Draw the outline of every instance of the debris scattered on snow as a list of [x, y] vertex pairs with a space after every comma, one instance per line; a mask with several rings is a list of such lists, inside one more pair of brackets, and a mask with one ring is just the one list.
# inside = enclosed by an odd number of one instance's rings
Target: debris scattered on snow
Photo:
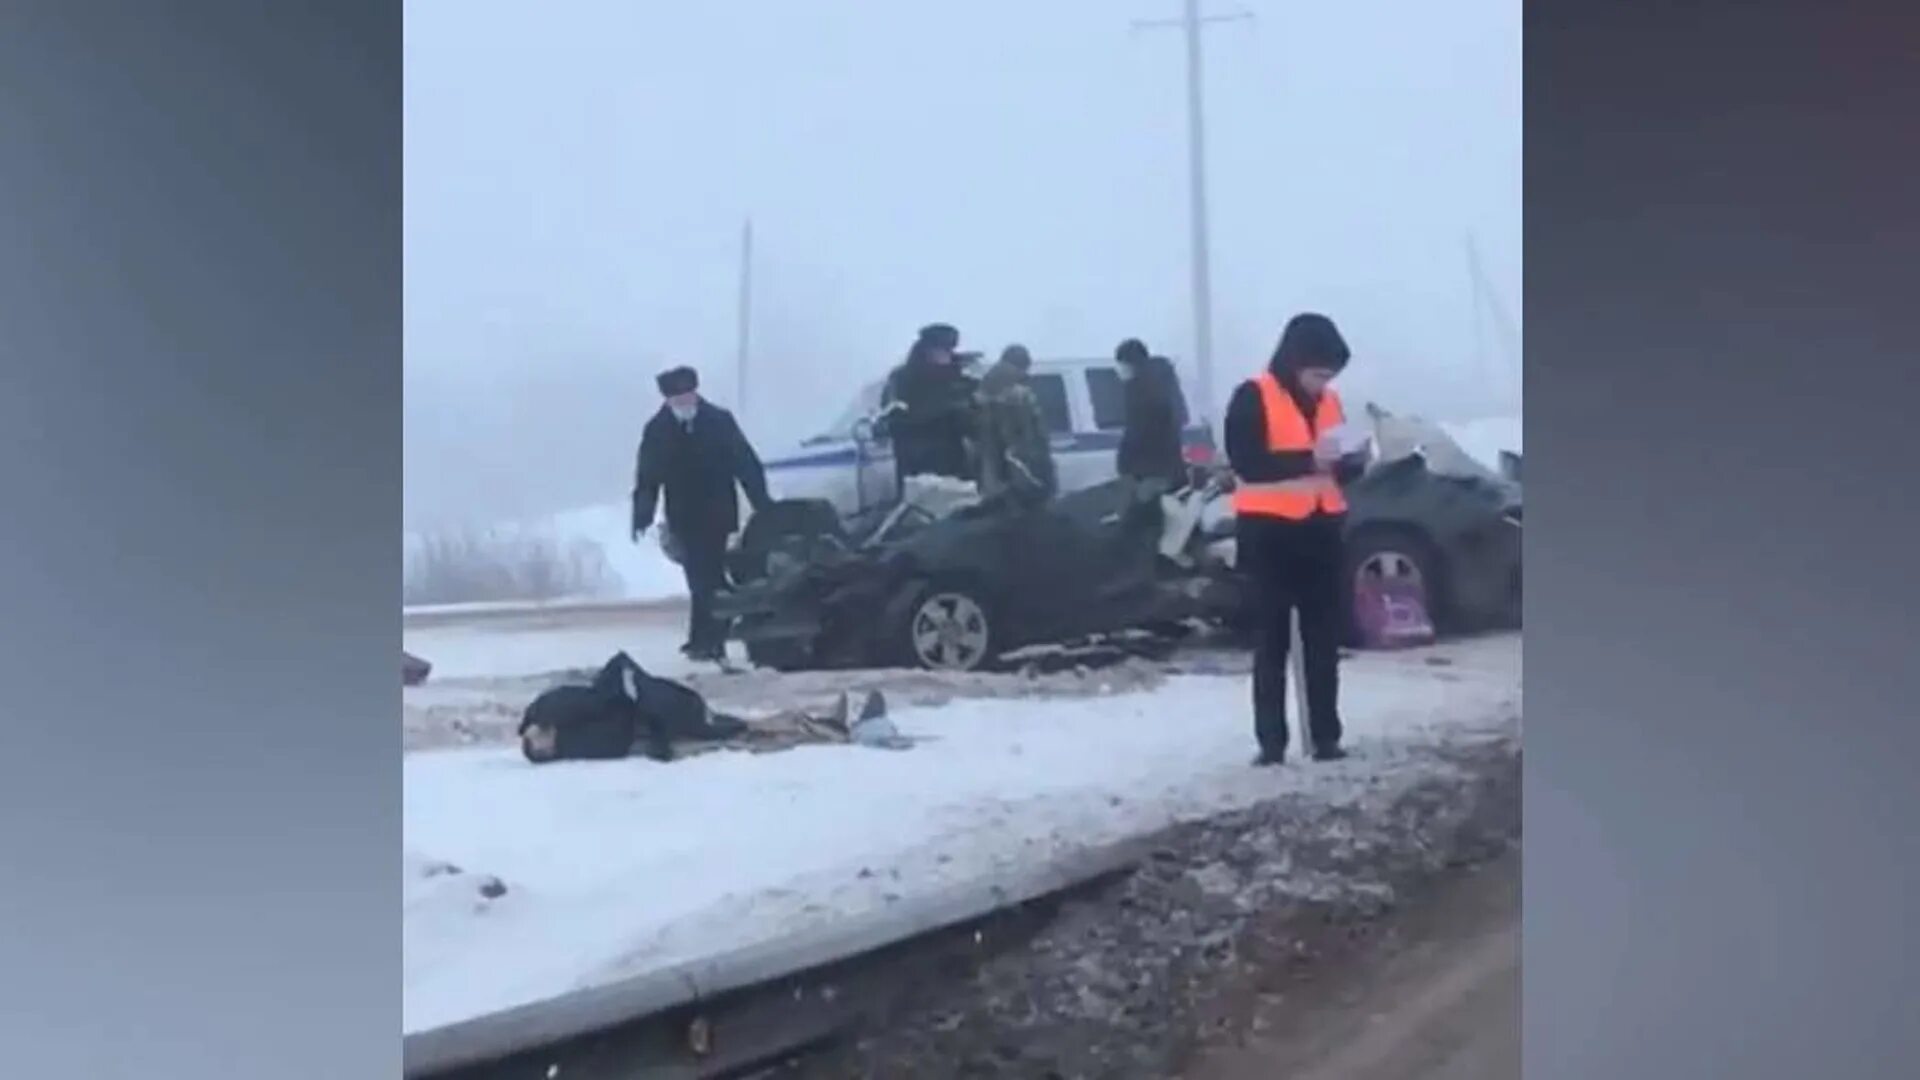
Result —
[[[908, 708], [888, 718], [904, 737], [939, 736], [937, 748], [909, 755], [871, 755], [833, 746], [802, 746], [784, 754], [714, 753], [665, 766], [642, 760], [582, 764], [559, 775], [528, 769], [506, 748], [409, 755], [404, 762], [407, 844], [495, 872], [512, 883], [517, 902], [482, 920], [471, 913], [474, 884], [461, 886], [466, 908], [409, 897], [405, 918], [405, 1030], [413, 1031], [734, 946], [800, 933], [899, 902], [905, 894], [999, 875], [1076, 849], [1292, 793], [1335, 805], [1387, 797], [1427, 770], [1418, 748], [1511, 728], [1517, 716], [1518, 647], [1493, 639], [1462, 648], [1464, 682], [1444, 684], [1430, 668], [1398, 658], [1365, 658], [1347, 677], [1349, 731], [1364, 761], [1266, 771], [1247, 769], [1244, 678], [1173, 678], [1151, 692], [1103, 698], [1006, 693], [1010, 701], [964, 700], [938, 710]], [[909, 680], [889, 685], [889, 694], [915, 700], [897, 687], [935, 687], [899, 673], [856, 673], [842, 680]]]

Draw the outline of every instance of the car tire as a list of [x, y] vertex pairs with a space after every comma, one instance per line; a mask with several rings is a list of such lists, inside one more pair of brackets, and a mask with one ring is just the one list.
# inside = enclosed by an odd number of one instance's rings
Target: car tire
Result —
[[1353, 600], [1361, 574], [1378, 572], [1392, 576], [1412, 575], [1420, 585], [1429, 618], [1438, 633], [1450, 633], [1458, 629], [1449, 594], [1444, 561], [1437, 548], [1424, 533], [1409, 527], [1374, 527], [1363, 530], [1346, 543], [1344, 588], [1349, 616], [1348, 642], [1357, 645], [1360, 635]]
[[963, 673], [986, 669], [998, 656], [998, 641], [992, 611], [977, 589], [958, 583], [916, 582], [901, 591], [889, 608], [884, 625], [883, 652], [891, 665], [922, 670]]

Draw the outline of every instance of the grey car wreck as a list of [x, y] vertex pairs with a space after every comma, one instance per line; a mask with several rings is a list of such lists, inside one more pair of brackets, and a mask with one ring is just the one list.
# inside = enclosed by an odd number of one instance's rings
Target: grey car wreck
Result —
[[[1200, 621], [1228, 628], [1244, 627], [1251, 592], [1233, 567], [1232, 522], [1218, 477], [1212, 486], [1167, 497], [1156, 488], [1118, 479], [1041, 503], [1004, 497], [942, 513], [906, 502], [842, 522], [827, 503], [799, 500], [776, 503], [750, 521], [729, 567], [734, 585], [718, 604], [754, 664], [779, 670], [873, 667], [974, 671], [1018, 650], [1144, 628], [1169, 628]], [[1435, 472], [1421, 453], [1376, 465], [1349, 489], [1349, 574], [1413, 577], [1424, 587], [1438, 628], [1445, 634], [1519, 623], [1521, 508], [1519, 485], [1490, 474]]]

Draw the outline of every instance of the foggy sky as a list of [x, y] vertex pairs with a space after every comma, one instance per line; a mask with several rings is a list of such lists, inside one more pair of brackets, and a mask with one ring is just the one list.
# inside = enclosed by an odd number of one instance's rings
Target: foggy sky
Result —
[[[917, 326], [940, 319], [960, 326], [964, 346], [992, 352], [1017, 339], [1042, 356], [1104, 356], [1130, 335], [1177, 359], [1192, 385], [1183, 42], [1178, 30], [1132, 31], [1132, 19], [1178, 16], [1180, 0], [739, 0], [717, 5], [626, 0], [406, 0], [405, 514], [410, 527], [532, 514], [625, 497], [639, 428], [658, 405], [651, 377], [670, 362], [697, 365], [709, 397], [733, 405], [739, 227], [750, 214], [756, 230], [754, 353], [746, 422], [765, 455], [825, 426], [860, 385], [897, 363]], [[1355, 348], [1348, 393], [1439, 416], [1512, 409], [1516, 361], [1490, 323], [1478, 352], [1465, 242], [1471, 233], [1502, 305], [1521, 319], [1521, 19], [1518, 1], [1244, 0], [1259, 20], [1207, 29], [1207, 108], [1217, 397], [1262, 363], [1288, 315], [1309, 308], [1333, 315]]]

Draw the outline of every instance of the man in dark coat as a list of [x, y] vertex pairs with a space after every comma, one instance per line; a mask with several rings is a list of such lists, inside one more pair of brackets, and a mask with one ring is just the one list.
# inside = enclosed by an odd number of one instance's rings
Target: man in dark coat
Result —
[[700, 694], [683, 684], [653, 676], [623, 651], [615, 654], [587, 685], [561, 685], [545, 690], [526, 707], [519, 730], [525, 757], [532, 762], [621, 759], [630, 755], [637, 745], [647, 757], [663, 762], [673, 760], [676, 741], [716, 741], [742, 735], [748, 726], [739, 719], [712, 712]]
[[645, 427], [638, 452], [632, 500], [631, 534], [636, 542], [654, 523], [656, 507], [664, 488], [666, 525], [685, 571], [691, 604], [688, 641], [682, 650], [692, 658], [718, 660], [724, 656], [726, 628], [712, 613], [714, 594], [726, 585], [725, 557], [729, 538], [740, 528], [738, 485], [756, 513], [771, 501], [762, 464], [731, 413], [700, 397], [696, 371], [680, 366], [659, 375], [657, 384], [665, 403]]
[[525, 709], [519, 729], [524, 757], [532, 763], [625, 759], [636, 750], [659, 763], [675, 760], [677, 743], [714, 743], [730, 739], [771, 748], [823, 739], [898, 750], [913, 745], [913, 738], [901, 735], [888, 719], [885, 698], [870, 691], [856, 714], [851, 695], [842, 692], [834, 709], [824, 714], [790, 710], [751, 726], [742, 719], [715, 712], [699, 692], [683, 684], [649, 674], [625, 652], [618, 652], [587, 683], [556, 686], [543, 691]]
[[1039, 402], [1027, 381], [1032, 362], [1028, 349], [1017, 344], [1006, 347], [999, 361], [982, 377], [980, 389], [979, 473], [983, 496], [1011, 490], [1044, 502], [1058, 491], [1050, 438]]
[[1118, 474], [1135, 479], [1159, 481], [1170, 488], [1183, 486], [1190, 472], [1183, 451], [1183, 433], [1189, 417], [1176, 371], [1166, 358], [1152, 355], [1139, 339], [1127, 339], [1116, 349], [1115, 359], [1125, 384], [1125, 424], [1117, 459]]
[[[1330, 437], [1329, 427], [1346, 421], [1337, 394], [1329, 385], [1349, 363], [1349, 347], [1331, 320], [1321, 314], [1300, 314], [1288, 322], [1265, 373], [1240, 385], [1231, 399], [1223, 423], [1223, 443], [1239, 487], [1235, 494], [1237, 566], [1254, 580], [1259, 624], [1253, 678], [1255, 732], [1260, 751], [1256, 764], [1271, 765], [1283, 762], [1287, 747], [1287, 678], [1294, 612], [1299, 615], [1307, 719], [1312, 745], [1307, 749], [1317, 761], [1345, 758], [1338, 704], [1338, 650], [1347, 622], [1343, 535], [1347, 512], [1342, 489], [1365, 471], [1365, 452], [1347, 453]], [[1262, 501], [1278, 497], [1280, 507]]]
[[903, 481], [906, 477], [929, 475], [965, 480], [977, 479], [969, 443], [975, 429], [974, 400], [976, 381], [964, 373], [957, 360], [959, 332], [948, 324], [933, 324], [921, 329], [904, 363], [891, 372], [882, 397], [884, 432], [892, 441], [897, 476]]

